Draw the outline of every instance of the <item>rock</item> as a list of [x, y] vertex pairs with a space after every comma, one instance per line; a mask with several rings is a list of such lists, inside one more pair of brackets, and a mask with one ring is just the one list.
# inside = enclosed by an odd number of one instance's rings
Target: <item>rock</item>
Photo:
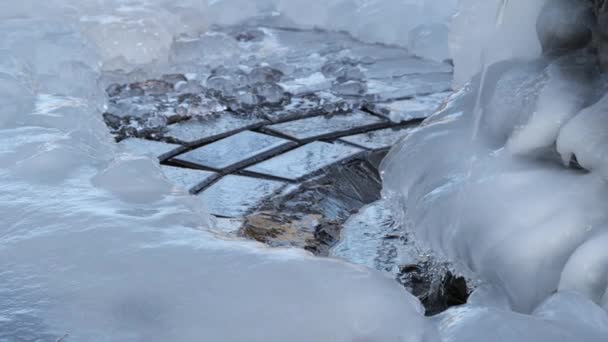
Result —
[[114, 115], [110, 113], [103, 113], [103, 118], [105, 122], [108, 127], [114, 130], [118, 130], [124, 123], [123, 119], [121, 117]]
[[272, 212], [259, 212], [246, 218], [244, 225], [241, 231], [244, 236], [269, 245], [275, 247], [298, 247], [303, 248], [317, 254], [327, 255], [328, 246], [339, 237], [339, 224], [325, 220], [322, 216], [313, 214], [307, 214], [288, 216]]
[[460, 276], [455, 276], [445, 265], [441, 265], [428, 261], [424, 261], [417, 264], [402, 265], [399, 270], [398, 281], [406, 287], [409, 291], [420, 299], [426, 310], [426, 316], [432, 316], [444, 311], [451, 307], [466, 304], [468, 298], [470, 294], [466, 279]]
[[245, 236], [267, 244], [271, 246], [286, 246], [302, 248], [321, 256], [327, 256], [331, 247], [338, 241], [343, 224], [352, 214], [367, 204], [374, 202], [380, 198], [381, 184], [377, 169], [378, 165], [366, 160], [356, 160], [344, 165], [334, 166], [324, 175], [300, 184], [297, 189], [290, 193], [275, 198], [261, 207], [258, 212], [251, 215], [247, 218], [241, 233]]

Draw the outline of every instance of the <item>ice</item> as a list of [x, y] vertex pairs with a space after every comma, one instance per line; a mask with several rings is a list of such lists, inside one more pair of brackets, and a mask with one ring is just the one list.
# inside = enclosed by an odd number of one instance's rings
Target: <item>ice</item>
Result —
[[[208, 17], [210, 21], [223, 24], [232, 24], [245, 21], [249, 18], [271, 14], [281, 27], [320, 28], [338, 31], [345, 31], [364, 41], [407, 46], [408, 42], [408, 33], [418, 26], [423, 24], [448, 23], [450, 16], [454, 14], [457, 6], [457, 0], [448, 0], [440, 2], [424, 0], [348, 0], [344, 1], [338, 0], [325, 1], [317, 0], [310, 1], [296, 0], [260, 0], [256, 1], [234, 0], [210, 1]], [[426, 44], [434, 46], [436, 50], [445, 49], [446, 40], [433, 37], [432, 41]], [[443, 57], [435, 56], [439, 60]]]
[[448, 46], [449, 26], [445, 23], [440, 23], [422, 24], [413, 29], [409, 34], [408, 47], [411, 52], [417, 56], [430, 59], [434, 59], [439, 61], [443, 61], [450, 58], [450, 54]]
[[364, 265], [370, 268], [385, 271], [394, 271], [398, 264], [411, 264], [415, 261], [410, 254], [414, 250], [408, 250], [400, 240], [390, 237], [390, 234], [400, 235], [399, 223], [395, 221], [391, 214], [388, 204], [381, 200], [363, 208], [346, 222], [342, 231], [340, 242], [330, 250], [330, 255], [357, 264]]
[[488, 340], [500, 342], [520, 341], [525, 342], [584, 341], [604, 341], [608, 335], [608, 317], [605, 312], [591, 302], [573, 293], [560, 293], [547, 300], [532, 316], [522, 315], [499, 309], [469, 306], [449, 310], [437, 319], [441, 333], [442, 341], [451, 342], [479, 342]]
[[288, 91], [294, 94], [303, 94], [316, 92], [316, 91], [329, 89], [331, 86], [331, 81], [324, 76], [321, 72], [317, 72], [305, 77], [292, 80], [282, 83], [283, 87]]
[[174, 144], [170, 144], [162, 142], [147, 140], [136, 138], [129, 138], [120, 142], [120, 145], [124, 146], [126, 150], [135, 154], [144, 155], [148, 155], [156, 157], [161, 160], [165, 160], [178, 153], [181, 146]]
[[385, 149], [393, 146], [400, 139], [406, 136], [414, 127], [409, 127], [407, 128], [391, 128], [380, 130], [363, 133], [356, 135], [344, 137], [339, 140], [373, 151]]
[[417, 96], [411, 99], [398, 100], [396, 101], [385, 103], [379, 103], [371, 105], [369, 109], [377, 115], [381, 115], [392, 121], [397, 123], [401, 122], [405, 122], [418, 119], [424, 119], [428, 117], [440, 108], [450, 93], [438, 93], [426, 96]]
[[390, 59], [378, 61], [370, 65], [364, 67], [363, 71], [366, 76], [373, 79], [395, 78], [410, 75], [414, 75], [436, 73], [451, 73], [453, 68], [449, 64], [431, 61], [413, 57], [407, 57], [409, 58]]
[[173, 183], [181, 187], [185, 190], [191, 193], [197, 192], [208, 185], [215, 180], [219, 176], [216, 173], [207, 171], [176, 167], [162, 165], [161, 168], [164, 175]]
[[296, 181], [315, 174], [322, 169], [328, 167], [333, 164], [345, 161], [354, 158], [363, 151], [358, 148], [338, 143], [333, 144], [322, 142], [314, 142], [291, 151], [248, 168], [246, 170], [254, 173], [272, 176], [287, 180]]
[[290, 103], [281, 109], [275, 109], [265, 115], [271, 122], [278, 123], [291, 120], [295, 120], [318, 115], [321, 115], [325, 113], [327, 108], [334, 104], [338, 105], [341, 101], [336, 98], [335, 103], [325, 103], [326, 99], [323, 98], [314, 94], [304, 96], [292, 97]]
[[261, 66], [253, 69], [249, 74], [249, 78], [251, 82], [256, 83], [279, 83], [284, 74], [279, 70], [266, 66]]
[[608, 97], [604, 96], [601, 100], [591, 106], [586, 108], [579, 113], [564, 126], [559, 133], [557, 141], [557, 150], [561, 155], [564, 163], [569, 164], [573, 157], [576, 157], [576, 161], [583, 167], [597, 172], [607, 179], [608, 175], [608, 156], [605, 149], [608, 143], [608, 133], [606, 129], [608, 122], [605, 112], [608, 106]]
[[176, 157], [172, 160], [194, 166], [201, 166], [225, 172], [229, 172], [245, 165], [249, 165], [256, 161], [293, 147], [296, 143], [291, 141], [267, 135], [249, 131], [245, 131], [204, 146]]
[[224, 177], [198, 195], [208, 206], [210, 213], [217, 216], [234, 218], [243, 217], [261, 205], [263, 200], [276, 193], [287, 184], [278, 181], [230, 175]]
[[275, 83], [267, 82], [269, 83], [258, 83], [253, 86], [253, 91], [261, 100], [261, 102], [269, 104], [279, 104], [286, 100], [286, 96], [284, 91], [282, 87]]
[[497, 17], [504, 0], [463, 0], [459, 2], [458, 11], [451, 24], [450, 33], [450, 53], [455, 65], [454, 83], [458, 86], [462, 86], [481, 69], [482, 54], [485, 54], [485, 64], [489, 65], [496, 62], [514, 58], [531, 58], [539, 56], [541, 51], [540, 43], [535, 33], [538, 14], [547, 0], [509, 1], [504, 10], [502, 22], [497, 26]]
[[214, 32], [207, 32], [199, 36], [183, 35], [175, 38], [172, 43], [169, 59], [173, 64], [204, 63], [214, 66], [230, 65], [236, 62], [235, 57], [241, 50], [236, 40], [226, 34]]
[[583, 56], [564, 57], [551, 64], [546, 70], [548, 79], [546, 85], [539, 94], [535, 109], [527, 123], [521, 125], [511, 137], [507, 144], [507, 148], [514, 153], [525, 154], [533, 153], [541, 149], [552, 148], [556, 141], [561, 127], [573, 117], [591, 101], [594, 95], [594, 88], [599, 86], [597, 75], [597, 62], [594, 58]]
[[[481, 121], [479, 141], [471, 142], [471, 115], [478, 79], [453, 96], [440, 112], [425, 122], [422, 129], [413, 131], [391, 153], [385, 164], [385, 185], [406, 210], [404, 218], [422, 241], [483, 279], [500, 287], [506, 292], [510, 307], [517, 311], [528, 312], [558, 289], [562, 272], [573, 252], [603, 228], [605, 192], [605, 183], [595, 175], [578, 173], [561, 167], [552, 149], [562, 126], [563, 132], [578, 116], [566, 123], [594, 94], [593, 68], [588, 68], [586, 60], [575, 57], [568, 62], [559, 59], [548, 66], [544, 63], [513, 62], [496, 64], [488, 69], [486, 80], [489, 86], [483, 96], [484, 116]], [[569, 282], [584, 286], [585, 280], [581, 278]], [[571, 154], [565, 151], [564, 160], [570, 161]], [[526, 159], [513, 154], [526, 154]], [[576, 140], [585, 134], [578, 132]], [[397, 165], [409, 165], [405, 169]], [[596, 261], [602, 256], [595, 254]]]
[[592, 30], [595, 23], [595, 15], [591, 3], [569, 0], [559, 0], [547, 2], [541, 11], [537, 21], [536, 30], [544, 53], [550, 55], [560, 55], [578, 49], [583, 48], [591, 42], [593, 34]]
[[364, 95], [367, 91], [367, 86], [364, 82], [350, 80], [343, 83], [337, 83], [332, 86], [332, 92], [337, 95], [342, 96], [360, 96]]
[[428, 74], [410, 75], [395, 78], [373, 79], [368, 81], [368, 94], [373, 96], [378, 102], [387, 102], [393, 100], [407, 99], [419, 95], [425, 95], [434, 93], [445, 92], [451, 90], [452, 75], [449, 73], [432, 73]]
[[224, 137], [232, 134], [259, 126], [264, 120], [251, 117], [240, 116], [230, 113], [225, 112], [215, 116], [206, 118], [201, 118], [179, 123], [169, 126], [166, 136], [180, 142], [190, 145], [197, 145]]
[[[124, 154], [114, 142], [102, 119], [102, 109], [107, 105], [104, 90], [99, 87], [100, 69], [165, 59], [165, 46], [172, 38], [174, 19], [179, 17], [179, 28], [198, 13], [185, 6], [192, 2], [151, 1], [159, 7], [131, 10], [123, 2], [33, 1], [1, 3], [0, 44], [2, 113], [0, 119], [0, 209], [2, 216], [0, 242], [0, 341], [190, 341], [203, 339], [213, 341], [392, 341], [419, 342], [436, 341], [436, 331], [423, 317], [419, 302], [388, 278], [364, 268], [315, 257], [296, 250], [272, 250], [255, 243], [222, 238], [222, 232], [215, 230], [201, 198], [190, 196], [168, 181], [155, 158]], [[109, 18], [95, 18], [83, 23], [71, 19], [79, 13], [101, 15], [107, 11], [126, 16], [124, 31]], [[142, 24], [151, 23], [149, 32], [133, 20], [142, 15]], [[37, 16], [44, 21], [27, 20], [27, 15]], [[203, 139], [204, 133], [198, 132], [191, 140]], [[90, 41], [80, 30], [93, 35]], [[6, 61], [19, 67], [6, 68]], [[128, 1], [133, 7], [140, 2]]]
[[[439, 333], [444, 341], [606, 341], [606, 306], [606, 187], [603, 83], [596, 82], [591, 61], [556, 59], [554, 28], [540, 24], [541, 42], [535, 35], [538, 14], [545, 1], [463, 0], [451, 33], [458, 91], [437, 113], [411, 132], [392, 150], [383, 171], [389, 203], [395, 205], [395, 216], [422, 244], [492, 289], [474, 296], [475, 302], [433, 319], [423, 319], [421, 304], [393, 281], [366, 268], [311, 256], [299, 251], [269, 248], [234, 238], [239, 225], [217, 226], [206, 210], [224, 216], [243, 216], [286, 183], [267, 179], [301, 180], [330, 165], [363, 155], [363, 149], [318, 141], [258, 165], [245, 185], [244, 176], [227, 176], [195, 198], [177, 187], [155, 157], [127, 154], [114, 142], [101, 117], [108, 103], [99, 78], [112, 78], [108, 70], [124, 73], [123, 84], [150, 79], [150, 71], [183, 69], [189, 80], [206, 80], [219, 65], [237, 73], [214, 73], [211, 84], [240, 106], [237, 114], [227, 113], [167, 126], [167, 139], [198, 146], [266, 123], [241, 112], [261, 98], [281, 111], [290, 104], [285, 92], [302, 93], [330, 89], [333, 83], [362, 82], [355, 66], [368, 77], [367, 94], [376, 100], [394, 102], [449, 89], [451, 65], [410, 58], [401, 47], [360, 45], [356, 39], [405, 46], [411, 37], [425, 36], [424, 28], [445, 24], [454, 11], [455, 1], [220, 0], [207, 2], [154, 0], [123, 1], [27, 0], [0, 3], [0, 210], [3, 219], [0, 252], [0, 340], [149, 341], [379, 341], [439, 342]], [[271, 21], [289, 29], [244, 29], [242, 33], [203, 34], [209, 23], [242, 21], [261, 14], [271, 14]], [[148, 84], [141, 95], [154, 97], [167, 90], [198, 93], [202, 84], [184, 81]], [[438, 29], [418, 52], [441, 61], [443, 33]], [[333, 138], [378, 126], [345, 126], [322, 129]], [[321, 67], [346, 56], [355, 63], [325, 75]], [[484, 65], [488, 66], [486, 87], [477, 93], [478, 78], [466, 84]], [[271, 57], [268, 66], [283, 73], [257, 71], [260, 56]], [[477, 94], [482, 114], [478, 134], [472, 114]], [[588, 23], [574, 11], [565, 26]], [[318, 102], [335, 109], [341, 106], [336, 98], [327, 97]], [[581, 46], [590, 42], [585, 28], [575, 35]], [[162, 120], [131, 123], [165, 127]], [[179, 110], [192, 116], [198, 111], [187, 104]], [[189, 188], [191, 178], [177, 176]], [[371, 256], [359, 254], [365, 264]], [[265, 86], [253, 92], [254, 84]]]
[[[601, 230], [605, 216], [606, 185], [594, 174], [582, 174], [564, 169], [559, 163], [546, 161], [547, 155], [536, 162], [515, 157], [499, 146], [506, 142], [497, 134], [488, 134], [495, 123], [483, 127], [481, 140], [475, 144], [470, 143], [470, 107], [473, 102], [465, 89], [453, 97], [443, 111], [432, 117], [422, 129], [414, 130], [394, 149], [384, 165], [384, 178], [387, 191], [395, 191], [393, 199], [400, 201], [401, 210], [407, 208], [406, 218], [419, 240], [427, 242], [427, 246], [462, 264], [478, 276], [502, 288], [506, 293], [514, 310], [525, 312], [531, 310], [557, 289], [561, 273], [571, 254], [597, 231]], [[529, 108], [517, 102], [501, 109], [511, 112]], [[515, 125], [501, 124], [507, 132], [513, 132]], [[520, 82], [520, 88], [514, 91], [526, 92]], [[409, 165], [404, 170], [400, 165]], [[533, 82], [529, 87], [536, 87]]]
[[359, 130], [367, 130], [375, 128], [381, 128], [381, 126], [387, 126], [387, 122], [361, 111], [354, 111], [356, 112], [340, 115], [340, 114], [328, 117], [324, 116], [320, 116], [268, 126], [265, 129], [302, 141], [309, 141], [315, 139], [331, 138], [332, 136], [336, 136]]

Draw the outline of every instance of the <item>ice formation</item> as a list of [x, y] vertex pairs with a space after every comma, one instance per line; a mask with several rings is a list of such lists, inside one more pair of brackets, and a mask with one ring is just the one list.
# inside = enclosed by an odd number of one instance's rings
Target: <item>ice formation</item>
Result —
[[[141, 8], [134, 2], [73, 2], [67, 1], [2, 3], [0, 30], [0, 206], [3, 224], [0, 237], [0, 341], [197, 341], [397, 341], [428, 342], [438, 340], [433, 326], [423, 318], [421, 305], [390, 279], [367, 269], [335, 261], [314, 258], [306, 253], [287, 250], [270, 250], [254, 243], [224, 239], [214, 229], [202, 203], [165, 180], [157, 163], [151, 159], [127, 154], [114, 143], [100, 115], [107, 99], [98, 81], [103, 68], [145, 63], [166, 58], [171, 37], [182, 29], [171, 25], [180, 14], [195, 14], [196, 7], [180, 11], [170, 7], [172, 2], [148, 2]], [[135, 38], [143, 44], [126, 44]]]
[[447, 49], [448, 23], [456, 8], [457, 0], [428, 1], [424, 0], [328, 0], [260, 0], [256, 1], [238, 0], [219, 0], [210, 2], [210, 18], [219, 23], [234, 23], [266, 13], [274, 13], [281, 16], [279, 23], [283, 25], [303, 27], [315, 27], [333, 30], [343, 30], [364, 41], [409, 46], [413, 52], [424, 57], [442, 60], [449, 58]]
[[[100, 115], [107, 101], [99, 79], [113, 76], [103, 71], [184, 62], [192, 63], [206, 47], [235, 48], [221, 35], [200, 35], [208, 25], [253, 20], [260, 14], [272, 14], [277, 26], [312, 27], [347, 31], [357, 38], [381, 43], [408, 45], [415, 54], [445, 60], [446, 19], [453, 13], [457, 1], [327, 1], [263, 0], [171, 1], [164, 0], [44, 1], [0, 2], [0, 209], [3, 225], [0, 240], [0, 341], [58, 340], [67, 341], [192, 341], [399, 341], [424, 342], [447, 341], [605, 341], [608, 335], [608, 264], [606, 223], [607, 175], [604, 81], [595, 67], [596, 61], [586, 55], [540, 56], [547, 45], [535, 37], [537, 18], [546, 1], [464, 0], [452, 27], [450, 52], [456, 66], [456, 84], [462, 87], [441, 110], [397, 145], [384, 165], [385, 190], [418, 240], [482, 282], [467, 305], [424, 320], [420, 303], [391, 280], [368, 269], [289, 250], [270, 250], [253, 243], [228, 239], [217, 232], [203, 204], [166, 180], [155, 160], [128, 154], [113, 142]], [[328, 84], [324, 74], [297, 84], [279, 84], [279, 76], [248, 69], [248, 77], [272, 77], [273, 88], [257, 89], [269, 101], [279, 101], [280, 91]], [[221, 75], [205, 75], [206, 80], [222, 88]], [[210, 64], [231, 63], [219, 57]], [[179, 86], [196, 86], [190, 78]], [[312, 54], [309, 63], [324, 63]]]
[[[587, 2], [561, 1], [462, 1], [452, 32], [452, 49], [456, 70], [456, 83], [464, 84], [440, 110], [394, 147], [383, 165], [385, 192], [408, 227], [425, 247], [456, 263], [455, 267], [481, 281], [469, 304], [448, 311], [436, 319], [444, 341], [602, 341], [607, 339], [608, 254], [605, 248], [608, 192], [606, 180], [606, 84], [598, 63], [588, 31], [593, 27]], [[469, 29], [473, 21], [483, 29]]]
[[461, 86], [482, 69], [482, 65], [489, 65], [495, 62], [515, 58], [531, 58], [536, 57], [541, 53], [540, 44], [535, 33], [535, 29], [538, 15], [546, 0], [531, 0], [527, 1], [513, 0], [490, 0], [486, 1], [470, 0], [461, 0], [456, 14], [450, 28], [450, 53], [456, 67], [455, 70], [454, 81], [456, 85]]

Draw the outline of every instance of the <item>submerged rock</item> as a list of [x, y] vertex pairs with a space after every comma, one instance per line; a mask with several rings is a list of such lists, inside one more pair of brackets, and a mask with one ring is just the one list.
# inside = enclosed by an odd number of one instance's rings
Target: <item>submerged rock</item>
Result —
[[242, 235], [273, 246], [287, 246], [303, 248], [312, 252], [317, 255], [327, 256], [330, 248], [338, 241], [342, 225], [351, 214], [357, 211], [365, 205], [378, 200], [380, 196], [381, 185], [377, 169], [376, 157], [370, 156], [368, 160], [356, 160], [344, 165], [335, 165], [329, 169], [325, 175], [300, 184], [296, 190], [276, 198], [262, 206], [257, 213], [248, 216], [242, 231]]

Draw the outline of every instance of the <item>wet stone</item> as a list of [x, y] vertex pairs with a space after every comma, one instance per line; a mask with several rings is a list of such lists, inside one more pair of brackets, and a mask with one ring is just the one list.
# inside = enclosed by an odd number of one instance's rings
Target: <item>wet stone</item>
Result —
[[182, 148], [182, 146], [163, 142], [148, 140], [136, 138], [129, 138], [121, 141], [119, 144], [125, 147], [129, 152], [140, 155], [148, 155], [156, 157], [160, 160], [163, 161], [178, 153]]
[[195, 167], [200, 166], [225, 172], [231, 172], [245, 165], [249, 165], [256, 161], [281, 152], [296, 145], [296, 143], [291, 141], [259, 133], [248, 131], [244, 131], [213, 143], [209, 144], [176, 157], [171, 161]]
[[241, 230], [241, 234], [249, 238], [266, 244], [275, 247], [299, 247], [315, 252], [318, 248], [318, 243], [315, 238], [315, 233], [321, 229], [328, 229], [328, 226], [332, 226], [331, 230], [335, 236], [339, 236], [339, 225], [335, 223], [329, 224], [323, 221], [322, 215], [308, 214], [289, 216], [273, 212], [266, 212], [262, 211], [253, 214], [247, 217]]
[[345, 114], [339, 114], [331, 116], [320, 116], [268, 126], [265, 129], [272, 132], [278, 133], [303, 142], [319, 139], [323, 139], [335, 137], [351, 133], [356, 133], [362, 131], [389, 126], [388, 122], [369, 114], [357, 110], [351, 113]]
[[342, 165], [335, 165], [327, 170], [324, 174], [304, 182], [294, 187], [284, 190], [282, 194], [265, 203], [257, 212], [247, 217], [242, 230], [242, 235], [276, 247], [293, 247], [306, 249], [316, 255], [327, 256], [330, 248], [338, 241], [343, 224], [352, 214], [367, 204], [380, 199], [381, 182], [376, 165], [365, 159], [357, 159]]
[[188, 145], [197, 145], [222, 138], [241, 131], [259, 127], [264, 123], [263, 119], [247, 116], [241, 116], [230, 113], [222, 113], [210, 117], [198, 118], [168, 126], [165, 135], [166, 138]]
[[205, 187], [217, 178], [218, 174], [213, 172], [198, 170], [183, 168], [162, 165], [161, 168], [166, 177], [174, 184], [183, 188], [191, 193], [195, 193]]
[[234, 218], [243, 217], [261, 205], [263, 200], [268, 198], [285, 186], [283, 182], [240, 176], [229, 175], [224, 177], [199, 194], [200, 197], [211, 214], [222, 217]]
[[391, 128], [369, 132], [341, 138], [340, 141], [346, 142], [369, 150], [375, 151], [389, 148], [396, 144], [398, 140], [407, 135], [414, 127], [402, 127], [400, 128]]
[[366, 107], [374, 113], [385, 117], [395, 123], [405, 122], [415, 120], [425, 119], [435, 112], [444, 102], [450, 93], [444, 92], [425, 96], [418, 96], [414, 98], [394, 101], [393, 102], [372, 104]]
[[246, 169], [246, 171], [258, 174], [270, 176], [291, 181], [298, 181], [316, 174], [320, 171], [334, 164], [346, 161], [356, 157], [362, 153], [362, 149], [338, 143], [314, 142], [301, 147], [255, 165]]

